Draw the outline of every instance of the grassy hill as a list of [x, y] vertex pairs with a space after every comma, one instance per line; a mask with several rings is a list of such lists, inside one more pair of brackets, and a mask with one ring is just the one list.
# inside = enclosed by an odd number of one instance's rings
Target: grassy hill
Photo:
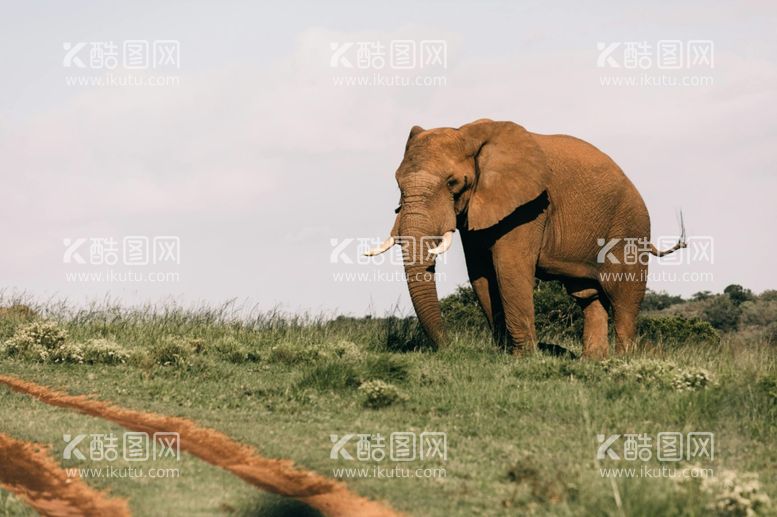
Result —
[[[777, 355], [767, 332], [771, 297], [738, 300], [736, 328], [716, 328], [708, 310], [716, 296], [669, 303], [649, 297], [645, 319], [658, 320], [635, 354], [598, 363], [538, 354], [520, 359], [497, 349], [478, 320], [465, 290], [443, 303], [446, 317], [452, 323], [450, 348], [431, 351], [412, 318], [288, 318], [273, 314], [235, 320], [227, 308], [189, 311], [171, 308], [126, 309], [106, 307], [85, 310], [6, 303], [0, 314], [0, 372], [74, 394], [84, 394], [134, 409], [185, 417], [223, 432], [270, 457], [285, 458], [330, 477], [341, 477], [355, 492], [414, 515], [706, 515], [713, 511], [731, 515], [771, 511], [770, 498], [777, 497]], [[183, 454], [174, 479], [86, 478], [87, 483], [129, 499], [131, 510], [138, 516], [185, 512], [232, 515], [300, 515], [300, 505], [258, 491], [230, 474]], [[62, 466], [78, 468], [108, 466], [91, 460], [64, 459], [63, 434], [123, 432], [114, 424], [39, 403], [0, 387], [0, 433], [47, 445]], [[376, 451], [398, 432], [446, 434], [445, 460], [437, 456], [402, 462], [386, 458], [359, 460], [356, 437], [346, 445], [354, 460], [332, 453], [333, 435], [369, 435], [364, 446]], [[576, 307], [554, 301], [558, 290], [545, 285], [537, 316], [543, 335], [578, 353]], [[689, 457], [678, 462], [658, 461], [655, 446], [659, 432], [701, 432], [714, 434], [714, 457]], [[649, 459], [626, 460], [627, 434], [648, 437], [653, 445]], [[30, 510], [6, 492], [0, 496], [0, 515], [22, 515]], [[620, 459], [596, 457], [602, 441], [598, 436], [620, 435], [612, 449]], [[684, 332], [678, 340], [666, 332]], [[665, 466], [672, 475], [656, 475]]]

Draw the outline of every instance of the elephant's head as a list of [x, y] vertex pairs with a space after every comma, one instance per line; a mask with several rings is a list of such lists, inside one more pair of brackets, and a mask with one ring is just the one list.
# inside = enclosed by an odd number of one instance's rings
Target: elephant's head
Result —
[[546, 189], [547, 172], [544, 156], [532, 137], [524, 128], [510, 122], [499, 122], [483, 119], [461, 127], [426, 130], [417, 126], [412, 128], [406, 145], [404, 157], [396, 173], [401, 195], [396, 221], [389, 237], [382, 245], [366, 254], [373, 255], [385, 251], [396, 243], [402, 244], [409, 292], [419, 321], [430, 338], [439, 346], [444, 344], [445, 338], [434, 276], [435, 257], [448, 249], [458, 222], [473, 231], [489, 228], [508, 216], [518, 207], [540, 196]]

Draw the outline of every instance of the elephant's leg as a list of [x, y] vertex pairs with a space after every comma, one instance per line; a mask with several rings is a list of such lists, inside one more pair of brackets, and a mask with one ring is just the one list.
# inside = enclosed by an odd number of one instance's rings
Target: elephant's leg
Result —
[[507, 339], [507, 332], [502, 304], [499, 298], [499, 292], [495, 276], [481, 276], [471, 280], [471, 284], [489, 323], [495, 341], [501, 346], [506, 345]]
[[636, 322], [638, 310], [627, 310], [614, 308], [615, 319], [615, 330], [617, 339], [616, 346], [616, 353], [622, 354], [635, 348]]
[[608, 336], [608, 314], [607, 310], [599, 297], [581, 301], [584, 317], [583, 340], [583, 356], [587, 358], [598, 359], [603, 359], [607, 357], [609, 349]]
[[500, 280], [500, 292], [504, 309], [505, 324], [514, 346], [514, 353], [519, 354], [532, 351], [536, 349], [537, 344], [533, 298], [534, 278], [534, 269], [520, 269], [514, 268], [511, 273], [505, 274], [511, 278], [518, 276], [517, 280], [513, 279], [504, 283]]
[[500, 296], [491, 253], [486, 242], [473, 236], [469, 231], [462, 230], [461, 235], [470, 282], [487, 319], [495, 340], [500, 345], [506, 345], [507, 332], [505, 324], [504, 313]]
[[[602, 285], [612, 304], [616, 337], [616, 352], [620, 354], [633, 349], [635, 344], [637, 318], [645, 291], [645, 280], [636, 280]], [[642, 279], [646, 278], [646, 268], [642, 269], [635, 268], [638, 278]]]
[[492, 249], [492, 253], [504, 314], [506, 326], [514, 346], [514, 353], [518, 354], [535, 350], [537, 345], [533, 296], [537, 255], [533, 252], [531, 228], [518, 227], [498, 240]]
[[616, 346], [616, 352], [620, 354], [631, 350], [635, 348], [636, 329], [636, 323], [642, 299], [644, 295], [644, 289], [641, 291], [627, 290], [627, 293], [622, 293], [613, 300], [614, 323], [617, 341]]
[[606, 358], [609, 350], [608, 327], [608, 310], [609, 302], [595, 281], [586, 279], [571, 279], [564, 282], [566, 289], [582, 309], [584, 317], [583, 338], [583, 356], [588, 358], [601, 359]]

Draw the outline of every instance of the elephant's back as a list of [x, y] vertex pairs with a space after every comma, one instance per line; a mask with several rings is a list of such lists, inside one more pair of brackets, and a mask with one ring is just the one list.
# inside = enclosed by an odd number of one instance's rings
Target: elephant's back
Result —
[[563, 248], [565, 252], [573, 252], [581, 259], [590, 258], [598, 249], [597, 240], [619, 237], [649, 238], [650, 226], [648, 213], [643, 200], [636, 188], [616, 163], [606, 154], [591, 144], [580, 139], [565, 135], [534, 135], [534, 138], [544, 153], [551, 173], [551, 179], [548, 190], [552, 208], [549, 214], [551, 245], [556, 248]]

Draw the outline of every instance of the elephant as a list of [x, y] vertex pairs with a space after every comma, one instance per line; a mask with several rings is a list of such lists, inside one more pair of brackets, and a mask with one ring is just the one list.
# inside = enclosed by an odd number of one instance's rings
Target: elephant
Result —
[[365, 255], [374, 256], [398, 244], [402, 246], [405, 274], [412, 303], [422, 328], [438, 348], [447, 345], [434, 274], [436, 258], [450, 248], [455, 230], [459, 230], [469, 279], [494, 336], [498, 343], [512, 346], [513, 353], [520, 355], [537, 349], [533, 295], [535, 280], [558, 279], [581, 307], [584, 316], [583, 358], [604, 359], [609, 353], [608, 318], [611, 308], [616, 336], [616, 354], [631, 349], [635, 342], [636, 320], [646, 288], [649, 254], [661, 256], [686, 246], [684, 234], [673, 248], [660, 252], [650, 241], [650, 218], [642, 197], [614, 160], [592, 145], [573, 136], [536, 134], [513, 122], [481, 119], [457, 128], [411, 129], [402, 160], [395, 174], [400, 192], [400, 202], [389, 238]]

